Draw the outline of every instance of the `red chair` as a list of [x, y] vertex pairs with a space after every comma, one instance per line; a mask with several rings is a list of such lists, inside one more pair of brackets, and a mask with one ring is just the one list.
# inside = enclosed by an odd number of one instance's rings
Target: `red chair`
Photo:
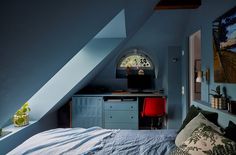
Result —
[[154, 98], [148, 97], [144, 99], [143, 110], [141, 113], [141, 116], [144, 117], [152, 117], [151, 120], [151, 129], [153, 129], [153, 117], [158, 117], [158, 124], [161, 124], [162, 125], [164, 121], [166, 114], [166, 99], [164, 98]]

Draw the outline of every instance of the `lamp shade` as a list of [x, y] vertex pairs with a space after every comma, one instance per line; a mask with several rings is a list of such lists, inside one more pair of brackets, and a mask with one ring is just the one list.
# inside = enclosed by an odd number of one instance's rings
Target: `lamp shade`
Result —
[[201, 83], [202, 82], [202, 78], [201, 77], [197, 77], [196, 80], [196, 82]]
[[200, 82], [198, 83], [202, 82], [202, 71], [198, 71], [197, 74], [196, 82]]

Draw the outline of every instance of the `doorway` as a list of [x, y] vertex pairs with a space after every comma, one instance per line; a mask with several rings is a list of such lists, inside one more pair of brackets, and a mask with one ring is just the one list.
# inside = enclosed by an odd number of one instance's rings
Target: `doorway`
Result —
[[198, 71], [201, 71], [201, 30], [199, 30], [191, 35], [190, 34], [189, 41], [189, 81], [190, 99], [190, 103], [195, 100], [201, 100], [201, 84], [200, 82], [196, 82], [197, 74]]

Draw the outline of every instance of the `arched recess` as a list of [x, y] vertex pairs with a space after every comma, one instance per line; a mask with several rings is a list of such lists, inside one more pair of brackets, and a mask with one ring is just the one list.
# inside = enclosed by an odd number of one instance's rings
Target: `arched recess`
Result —
[[141, 49], [139, 49], [133, 48], [135, 49], [128, 50], [123, 56], [119, 57], [119, 60], [117, 61], [116, 72], [116, 78], [127, 78], [128, 75], [149, 75], [155, 78], [155, 72], [157, 72], [157, 68], [155, 68], [154, 64], [150, 57]]

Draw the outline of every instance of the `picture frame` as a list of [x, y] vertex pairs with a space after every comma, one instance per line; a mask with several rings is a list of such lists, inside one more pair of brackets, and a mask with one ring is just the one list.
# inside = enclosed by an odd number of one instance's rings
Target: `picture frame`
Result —
[[214, 21], [213, 22], [213, 43], [214, 63], [214, 82], [223, 83], [236, 83], [236, 7], [235, 7], [230, 10], [218, 18]]

